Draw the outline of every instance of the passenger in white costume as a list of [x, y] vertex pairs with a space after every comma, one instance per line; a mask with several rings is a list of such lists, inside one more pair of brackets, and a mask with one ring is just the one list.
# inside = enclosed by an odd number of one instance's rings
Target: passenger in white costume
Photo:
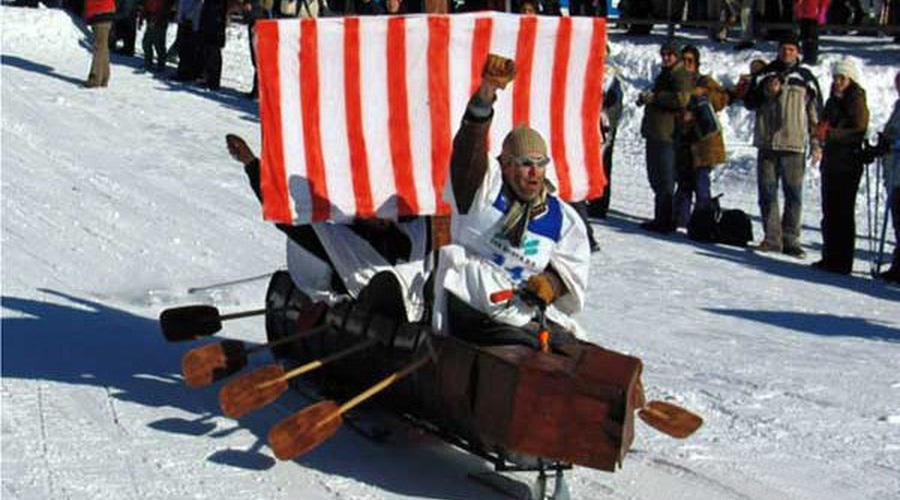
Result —
[[[330, 304], [348, 297], [355, 299], [376, 274], [386, 271], [394, 274], [400, 286], [408, 321], [419, 321], [425, 312], [424, 287], [430, 268], [430, 238], [427, 218], [417, 217], [394, 221], [383, 219], [358, 219], [350, 224], [325, 222], [296, 226], [285, 224], [275, 225], [288, 236], [287, 249], [288, 270], [296, 287], [314, 301], [324, 301]], [[259, 161], [240, 136], [230, 135], [225, 138], [229, 151], [234, 158], [242, 163], [254, 193], [261, 200]]]

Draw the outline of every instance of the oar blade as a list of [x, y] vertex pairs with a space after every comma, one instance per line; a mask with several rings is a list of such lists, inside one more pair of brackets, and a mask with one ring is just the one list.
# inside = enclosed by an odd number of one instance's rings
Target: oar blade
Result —
[[704, 420], [700, 416], [686, 409], [671, 403], [663, 401], [649, 401], [638, 413], [639, 417], [650, 426], [670, 436], [680, 439], [687, 438], [702, 426]]
[[193, 340], [200, 337], [211, 335], [221, 330], [221, 319], [218, 309], [213, 306], [205, 305], [193, 305], [167, 309], [161, 312], [159, 319], [163, 335], [168, 342], [175, 342]]
[[186, 385], [193, 388], [204, 387], [240, 371], [247, 363], [247, 357], [243, 342], [234, 340], [226, 340], [221, 342], [210, 344], [190, 350], [182, 357], [182, 372]]
[[270, 382], [284, 375], [284, 371], [281, 365], [273, 364], [264, 366], [248, 374], [242, 376], [224, 385], [220, 391], [219, 396], [220, 405], [224, 414], [233, 418], [239, 418], [274, 401], [289, 388], [287, 381], [281, 381], [274, 383]]
[[327, 400], [313, 405], [283, 419], [272, 428], [268, 435], [268, 442], [276, 457], [281, 460], [289, 460], [308, 452], [335, 434], [342, 424], [339, 406], [333, 401]]

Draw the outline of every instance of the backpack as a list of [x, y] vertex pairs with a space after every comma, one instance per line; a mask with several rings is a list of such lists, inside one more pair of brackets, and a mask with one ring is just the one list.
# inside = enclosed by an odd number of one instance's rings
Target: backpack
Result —
[[718, 199], [715, 199], [710, 207], [697, 209], [693, 211], [688, 222], [687, 231], [688, 238], [694, 241], [709, 243], [716, 242], [717, 238], [717, 221], [720, 211], [718, 203]]
[[737, 209], [721, 209], [720, 200], [722, 193], [712, 199], [709, 207], [695, 210], [691, 215], [688, 225], [688, 235], [689, 239], [700, 242], [715, 243], [744, 247], [753, 239], [752, 226], [749, 216], [744, 211]]
[[750, 218], [747, 213], [739, 209], [721, 210], [719, 219], [716, 224], [717, 242], [722, 244], [746, 247], [749, 242], [753, 240], [752, 226]]

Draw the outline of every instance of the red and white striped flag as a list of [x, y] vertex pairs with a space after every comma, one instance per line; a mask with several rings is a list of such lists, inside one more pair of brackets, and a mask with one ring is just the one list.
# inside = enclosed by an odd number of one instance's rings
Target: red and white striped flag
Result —
[[344, 221], [357, 217], [387, 217], [449, 213], [442, 199], [454, 135], [469, 99], [480, 82], [480, 74], [489, 52], [516, 60], [518, 72], [511, 86], [498, 94], [490, 140], [492, 155], [497, 155], [504, 136], [516, 124], [528, 124], [546, 137], [553, 161], [547, 173], [565, 200], [576, 201], [601, 195], [606, 182], [602, 167], [599, 123], [607, 27], [603, 18], [522, 16], [487, 12], [463, 15], [346, 17], [258, 22], [257, 34], [262, 132], [262, 187], [266, 220], [298, 224], [329, 220]]

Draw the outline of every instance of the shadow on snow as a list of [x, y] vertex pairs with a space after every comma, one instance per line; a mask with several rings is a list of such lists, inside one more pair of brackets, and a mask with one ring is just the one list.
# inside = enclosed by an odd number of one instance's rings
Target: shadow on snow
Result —
[[707, 312], [740, 318], [822, 336], [837, 337], [854, 337], [892, 342], [900, 342], [900, 330], [862, 318], [838, 316], [824, 314], [782, 311], [767, 311], [740, 309], [728, 309], [706, 308]]
[[37, 63], [17, 56], [3, 54], [0, 58], [0, 62], [4, 66], [15, 67], [23, 70], [46, 75], [60, 80], [66, 83], [81, 87], [85, 82], [85, 80], [57, 73], [54, 68], [46, 65]]
[[[640, 219], [621, 212], [610, 210], [609, 217], [600, 224], [620, 232], [644, 235], [648, 238], [662, 239], [695, 247], [698, 254], [706, 257], [728, 261], [759, 269], [767, 273], [785, 278], [810, 282], [816, 284], [836, 287], [886, 300], [900, 300], [900, 291], [893, 289], [880, 281], [856, 274], [847, 276], [828, 273], [811, 267], [812, 259], [799, 260], [776, 257], [758, 253], [749, 248], [697, 242], [689, 239], [681, 232], [662, 235], [641, 229], [638, 224]], [[866, 258], [871, 257], [870, 251], [859, 248], [864, 240], [858, 237], [857, 244], [856, 260], [867, 262]], [[809, 249], [818, 249], [821, 245], [805, 245]]]
[[[61, 383], [105, 387], [117, 399], [151, 407], [173, 407], [197, 416], [190, 418], [164, 418], [147, 424], [151, 429], [167, 433], [220, 438], [240, 430], [249, 430], [257, 439], [247, 450], [222, 449], [207, 457], [208, 461], [247, 470], [267, 470], [275, 464], [270, 452], [263, 450], [268, 429], [279, 420], [303, 407], [307, 403], [297, 395], [283, 396], [279, 401], [236, 422], [222, 416], [217, 401], [218, 386], [193, 391], [182, 384], [178, 364], [183, 354], [198, 344], [169, 344], [163, 340], [157, 321], [98, 303], [51, 290], [40, 290], [46, 294], [68, 300], [71, 306], [9, 296], [2, 296], [2, 308], [22, 313], [28, 317], [1, 318], [3, 378], [56, 381]], [[330, 441], [295, 461], [300, 465], [331, 475], [342, 476], [403, 495], [458, 500], [473, 498], [502, 498], [481, 486], [464, 479], [467, 473], [489, 470], [485, 462], [432, 438], [423, 439], [405, 426], [399, 426], [405, 430], [397, 439], [381, 445], [367, 442], [352, 432], [340, 432]]]

